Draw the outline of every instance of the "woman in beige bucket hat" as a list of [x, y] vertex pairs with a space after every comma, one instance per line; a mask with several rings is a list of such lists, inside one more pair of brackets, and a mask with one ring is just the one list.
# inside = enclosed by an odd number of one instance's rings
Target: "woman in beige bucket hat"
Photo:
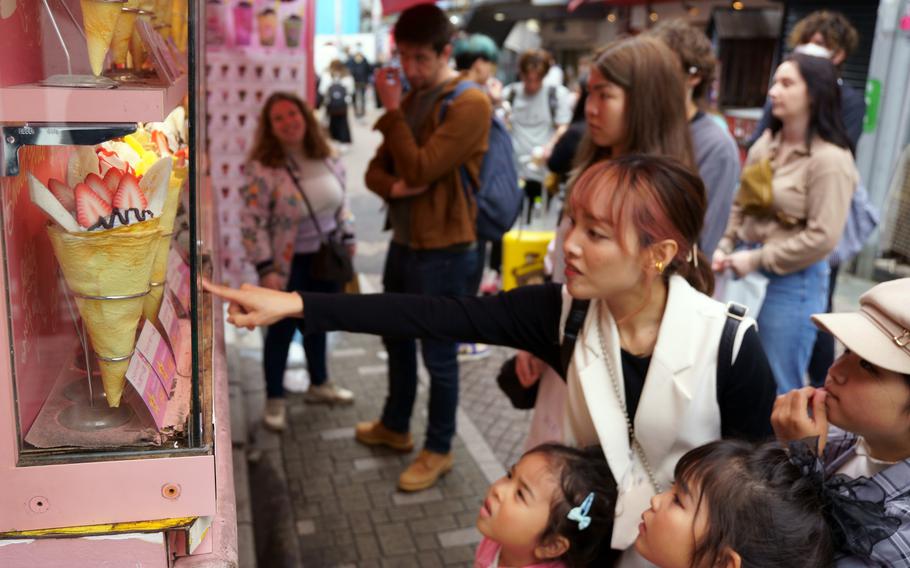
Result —
[[817, 314], [811, 318], [817, 326], [829, 332], [843, 344], [846, 350], [829, 369], [824, 388], [807, 387], [794, 390], [777, 398], [772, 416], [772, 424], [778, 439], [785, 442], [817, 436], [826, 476], [840, 474], [849, 478], [850, 495], [877, 496], [884, 506], [884, 517], [892, 529], [877, 534], [871, 529], [867, 535], [868, 549], [863, 555], [842, 558], [837, 565], [861, 565], [910, 566], [910, 277], [879, 284], [860, 297], [860, 311], [845, 313]]

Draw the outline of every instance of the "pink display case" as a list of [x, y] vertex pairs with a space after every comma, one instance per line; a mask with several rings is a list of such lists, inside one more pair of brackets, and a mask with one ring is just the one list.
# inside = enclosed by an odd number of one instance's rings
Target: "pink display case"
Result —
[[[215, 328], [211, 297], [202, 294], [199, 279], [212, 271], [208, 224], [195, 142], [205, 113], [196, 101], [197, 67], [194, 24], [202, 18], [203, 3], [180, 1], [127, 3], [123, 0], [53, 0], [12, 3], [13, 13], [0, 18], [0, 251], [3, 261], [0, 282], [0, 524], [0, 566], [17, 566], [10, 558], [55, 559], [70, 558], [69, 566], [92, 565], [84, 549], [109, 550], [108, 561], [122, 553], [145, 566], [170, 566], [178, 554], [212, 552], [210, 528], [219, 513], [216, 485], [218, 434], [214, 426], [218, 385], [223, 379], [223, 346]], [[119, 30], [129, 43], [125, 60], [104, 47], [108, 26], [118, 27], [127, 13], [131, 30]], [[231, 461], [229, 439], [222, 460]], [[133, 542], [133, 553], [124, 552], [124, 542]], [[56, 538], [90, 535], [98, 538]]]

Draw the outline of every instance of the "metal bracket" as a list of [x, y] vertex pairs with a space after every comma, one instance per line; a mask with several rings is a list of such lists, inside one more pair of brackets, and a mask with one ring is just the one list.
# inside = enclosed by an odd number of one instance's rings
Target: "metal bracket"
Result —
[[0, 126], [2, 134], [2, 145], [0, 145], [0, 176], [15, 176], [19, 174], [18, 149], [25, 145], [42, 146], [81, 145], [94, 145], [133, 133], [137, 130], [137, 123], [109, 123], [87, 124], [28, 123], [20, 126]]

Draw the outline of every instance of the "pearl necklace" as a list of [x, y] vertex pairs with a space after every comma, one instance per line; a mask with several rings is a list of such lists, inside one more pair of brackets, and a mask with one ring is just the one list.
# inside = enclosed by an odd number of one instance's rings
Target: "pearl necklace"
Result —
[[626, 423], [630, 440], [630, 444], [634, 451], [638, 456], [647, 475], [656, 492], [661, 493], [662, 489], [657, 480], [642, 448], [635, 435], [633, 422], [630, 418], [619, 384], [616, 373], [613, 366], [612, 360], [608, 353], [602, 329], [602, 303], [598, 301], [597, 322], [596, 328], [602, 353], [614, 391], [617, 400], [623, 413]]

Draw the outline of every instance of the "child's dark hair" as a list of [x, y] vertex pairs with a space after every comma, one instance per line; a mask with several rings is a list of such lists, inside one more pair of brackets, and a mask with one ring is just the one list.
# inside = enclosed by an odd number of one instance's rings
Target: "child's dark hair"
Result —
[[[619, 555], [610, 549], [617, 492], [616, 484], [601, 448], [597, 446], [579, 449], [557, 444], [547, 443], [531, 448], [525, 455], [537, 453], [544, 455], [558, 477], [558, 483], [562, 490], [562, 498], [553, 499], [549, 520], [539, 540], [543, 543], [559, 536], [565, 537], [570, 543], [568, 550], [558, 559], [570, 567], [599, 566], [609, 566]], [[589, 513], [592, 522], [583, 530], [579, 530], [579, 522], [567, 518], [571, 509], [580, 505], [592, 491], [594, 497]]]
[[828, 566], [832, 564], [834, 549], [833, 539], [824, 514], [824, 503], [820, 492], [811, 479], [803, 476], [798, 467], [790, 462], [787, 453], [776, 443], [757, 445], [743, 441], [723, 440], [704, 445], [687, 452], [675, 466], [676, 487], [696, 498], [698, 509], [706, 502], [708, 516], [706, 533], [696, 544], [692, 562], [693, 567], [720, 565], [728, 549], [740, 554], [742, 568], [795, 568]]

